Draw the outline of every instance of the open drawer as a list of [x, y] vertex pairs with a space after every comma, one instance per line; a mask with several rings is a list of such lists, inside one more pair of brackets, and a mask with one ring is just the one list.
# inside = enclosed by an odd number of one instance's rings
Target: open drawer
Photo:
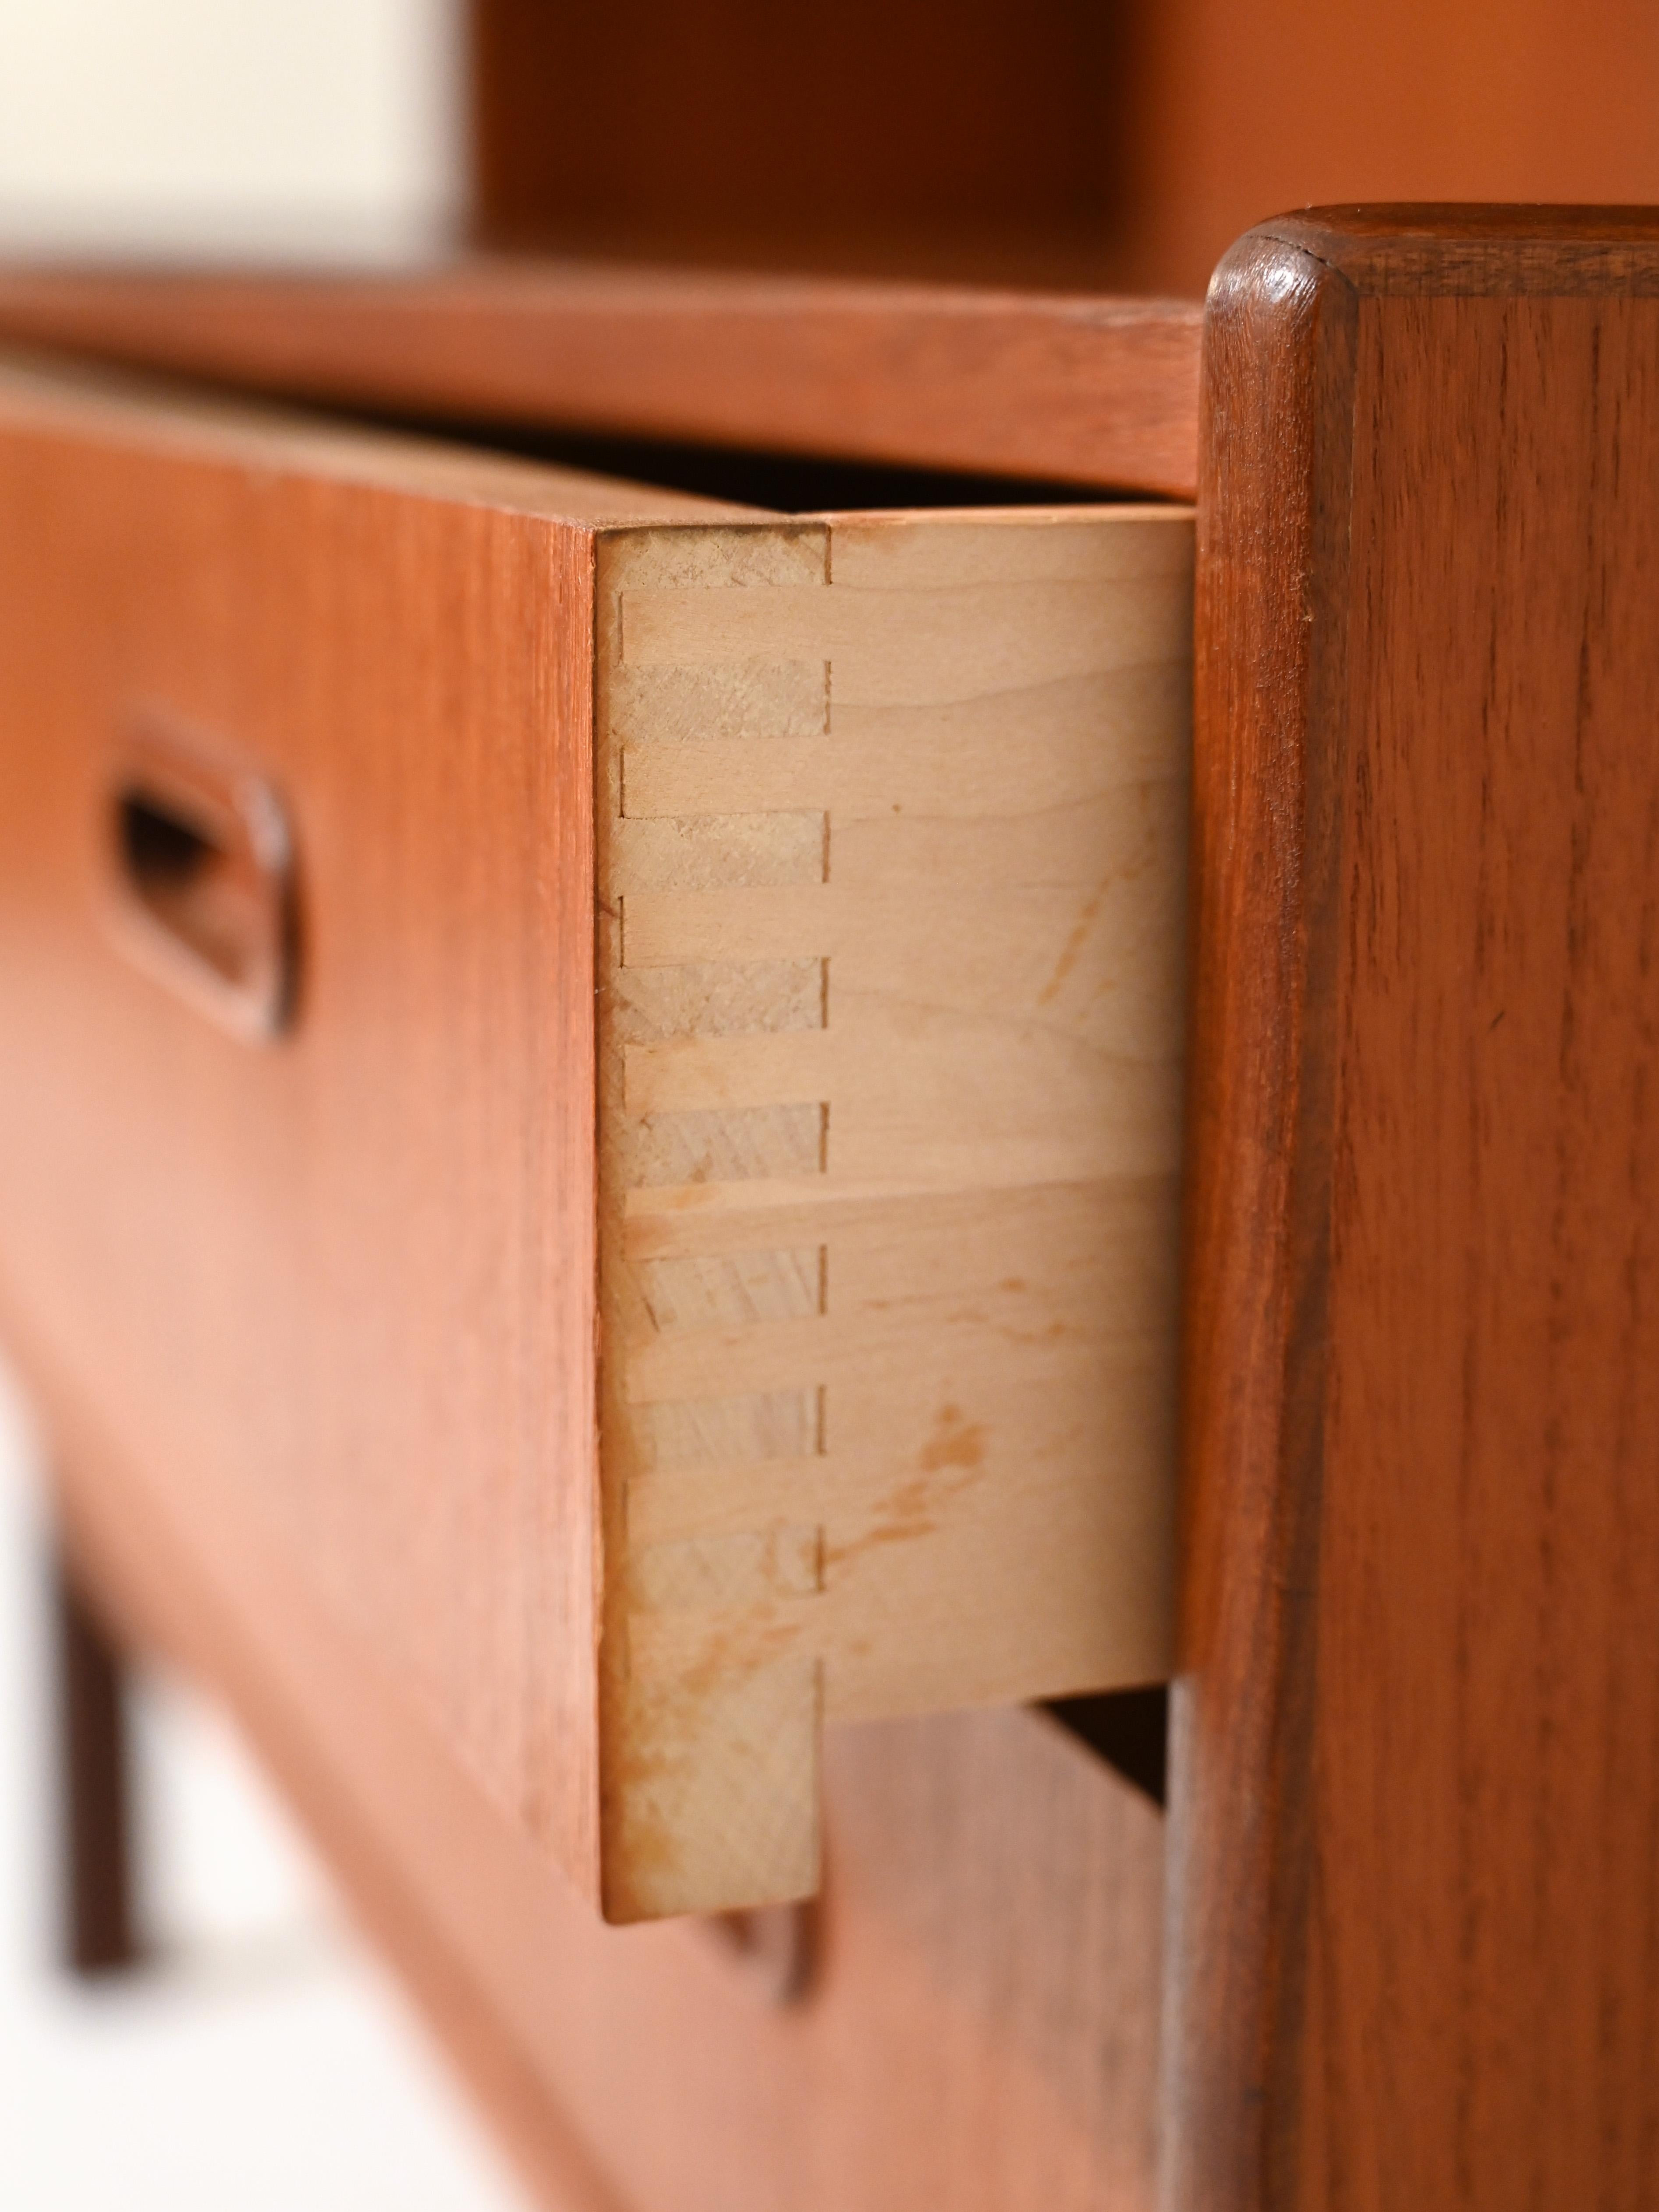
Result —
[[118, 1442], [122, 1479], [215, 1560], [222, 1586], [280, 1556], [442, 1742], [617, 1920], [758, 1904], [816, 1887], [820, 1726], [1130, 1685], [1168, 1671], [1192, 537], [1186, 509], [1121, 506], [782, 516], [408, 440], [16, 368], [0, 386], [0, 1316], [41, 1399]]

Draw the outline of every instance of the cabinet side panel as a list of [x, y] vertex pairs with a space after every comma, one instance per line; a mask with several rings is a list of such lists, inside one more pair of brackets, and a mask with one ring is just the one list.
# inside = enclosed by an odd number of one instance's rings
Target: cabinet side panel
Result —
[[1212, 287], [1199, 599], [1197, 1005], [1187, 1338], [1187, 1537], [1172, 1785], [1168, 2202], [1185, 2211], [1338, 2205], [1367, 2212], [1507, 2204], [1646, 2206], [1659, 2197], [1659, 1532], [1655, 1073], [1659, 782], [1652, 740], [1659, 501], [1659, 222], [1638, 211], [1376, 209], [1286, 220], [1242, 240]]

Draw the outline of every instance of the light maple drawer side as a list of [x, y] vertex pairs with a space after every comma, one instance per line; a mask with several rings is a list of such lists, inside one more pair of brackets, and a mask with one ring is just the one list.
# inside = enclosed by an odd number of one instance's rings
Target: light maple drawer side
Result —
[[602, 1759], [605, 1909], [621, 1919], [799, 1895], [817, 1886], [820, 1724], [1101, 1689], [1163, 1678], [1170, 1662], [1177, 1166], [1180, 1151], [1192, 532], [1179, 509], [1095, 509], [827, 517], [787, 526], [607, 532], [598, 544], [597, 803], [601, 1468], [605, 1537]]

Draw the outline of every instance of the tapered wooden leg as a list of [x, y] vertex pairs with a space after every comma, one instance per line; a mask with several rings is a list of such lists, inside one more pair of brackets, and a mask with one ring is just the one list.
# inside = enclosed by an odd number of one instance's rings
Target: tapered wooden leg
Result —
[[85, 1976], [131, 1966], [138, 1958], [133, 1917], [127, 1733], [122, 1657], [82, 1595], [61, 1553], [54, 1564], [53, 1585], [61, 1872], [61, 1957], [68, 1970]]

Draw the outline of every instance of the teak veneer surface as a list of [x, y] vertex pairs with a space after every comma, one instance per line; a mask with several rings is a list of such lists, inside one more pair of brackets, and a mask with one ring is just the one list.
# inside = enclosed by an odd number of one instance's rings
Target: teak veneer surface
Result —
[[[1, 1284], [9, 1325], [76, 1376], [90, 1417], [158, 1458], [182, 1512], [228, 1485], [357, 1630], [366, 1662], [386, 1669], [512, 1810], [576, 1869], [596, 1861], [592, 1030], [591, 670], [581, 647], [593, 520], [708, 512], [705, 506], [460, 454], [13, 373], [1, 392], [0, 639], [9, 718], [0, 751], [0, 996], [9, 1079], [0, 1088]], [[113, 775], [129, 727], [161, 722], [179, 738], [262, 767], [301, 826], [301, 979], [292, 1033], [262, 1048], [226, 1032], [121, 953], [110, 832]]]
[[410, 273], [352, 276], [0, 265], [0, 336], [357, 408], [878, 461], [1190, 497], [1196, 478], [1199, 307], [1194, 302], [481, 258]]
[[[224, 1489], [481, 1784], [616, 1919], [749, 1905], [811, 1893], [819, 1879], [819, 1726], [1159, 1680], [1170, 1662], [1176, 1169], [1179, 1165], [1191, 519], [1177, 509], [1119, 507], [786, 519], [428, 445], [11, 371], [0, 384], [0, 664], [13, 714], [0, 748], [0, 1023], [14, 1079], [0, 1089], [0, 1291], [23, 1337], [164, 1480], [181, 1514]], [[114, 780], [137, 728], [261, 775], [293, 824], [298, 981], [289, 1029], [256, 1045], [133, 958], [111, 833]]]
[[137, 1649], [158, 1650], [228, 1698], [550, 2212], [910, 2211], [923, 2203], [984, 2212], [1152, 2212], [1164, 1853], [1161, 1813], [1044, 1716], [1016, 1710], [834, 1730], [826, 1747], [827, 1867], [805, 1993], [780, 2008], [699, 1922], [607, 1929], [361, 1650], [227, 1488], [185, 1498], [142, 1433], [112, 1436], [88, 1420], [83, 1392], [8, 1322], [51, 1424], [73, 1553]]
[[1218, 272], [1208, 325], [1197, 617], [1195, 1054], [1191, 1095], [1183, 1652], [1172, 1747], [1166, 2201], [1182, 2212], [1595, 2205], [1634, 2212], [1659, 2200], [1659, 1296], [1656, 1292], [1659, 769], [1652, 733], [1659, 676], [1659, 218], [1637, 211], [1376, 210], [1285, 219], [1242, 240]]

